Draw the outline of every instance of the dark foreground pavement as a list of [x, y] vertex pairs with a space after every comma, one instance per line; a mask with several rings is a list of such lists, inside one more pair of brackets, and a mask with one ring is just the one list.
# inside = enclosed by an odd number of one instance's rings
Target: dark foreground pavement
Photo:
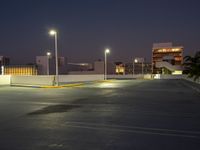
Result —
[[149, 80], [145, 81], [139, 80], [134, 81], [117, 81], [102, 83], [97, 83], [86, 85], [80, 87], [56, 89], [41, 89], [9, 87], [0, 87], [0, 150], [200, 150], [200, 93], [188, 82], [181, 80]]

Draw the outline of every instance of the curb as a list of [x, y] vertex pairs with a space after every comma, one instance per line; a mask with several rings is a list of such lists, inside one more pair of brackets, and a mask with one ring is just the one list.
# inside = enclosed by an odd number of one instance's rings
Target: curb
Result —
[[15, 84], [9, 86], [18, 87], [22, 87], [37, 88], [60, 88], [75, 87], [79, 87], [84, 85], [88, 83], [109, 83], [113, 81], [114, 80], [100, 80], [96, 81], [87, 82], [73, 83], [65, 84], [58, 86], [47, 86], [49, 85], [46, 86], [42, 85], [44, 86], [40, 85], [42, 86], [38, 85], [25, 85]]
[[28, 88], [26, 87], [31, 88], [42, 88], [40, 86], [30, 85], [21, 85], [13, 84], [15, 85], [11, 85], [9, 86], [16, 87], [25, 87]]
[[107, 79], [109, 80], [104, 80], [92, 81], [95, 83], [103, 83], [112, 82], [116, 80], [117, 79]]
[[26, 87], [31, 88], [59, 88], [72, 87], [76, 87], [84, 85], [84, 83], [76, 83], [72, 84], [68, 84], [57, 86], [41, 86], [37, 85], [39, 86], [35, 85], [20, 85], [14, 84], [16, 85], [12, 85], [10, 86], [17, 87], [24, 87], [28, 88]]
[[76, 87], [84, 85], [84, 83], [75, 83], [73, 84], [67, 84], [60, 86], [63, 87]]

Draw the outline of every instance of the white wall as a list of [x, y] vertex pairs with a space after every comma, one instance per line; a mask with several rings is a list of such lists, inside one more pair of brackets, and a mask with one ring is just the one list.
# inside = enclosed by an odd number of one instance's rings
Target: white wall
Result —
[[71, 71], [67, 73], [69, 74], [67, 75], [93, 75], [98, 74], [94, 71]]
[[[54, 76], [44, 76], [41, 75], [37, 76], [12, 76], [11, 79], [11, 85], [53, 85], [54, 80]], [[76, 82], [93, 81], [98, 80], [102, 80], [104, 79], [104, 75], [59, 75], [59, 80], [60, 84], [62, 82], [67, 83]]]
[[162, 75], [161, 73], [160, 78], [161, 79], [182, 79], [183, 77], [183, 75]]
[[10, 85], [10, 81], [11, 77], [10, 75], [0, 75], [0, 85]]
[[107, 75], [107, 78], [110, 79], [130, 79], [139, 78], [143, 78], [143, 75], [137, 74], [135, 75]]
[[104, 75], [102, 74], [99, 75], [99, 74], [95, 75], [59, 75], [59, 82], [66, 82], [64, 83], [71, 82], [79, 82], [83, 81], [81, 82], [86, 81], [91, 81], [102, 80], [104, 79]]
[[[53, 85], [54, 80], [54, 76], [17, 76], [1, 75], [0, 78], [0, 85], [10, 85], [8, 84], [15, 85]], [[102, 80], [104, 79], [104, 75], [102, 74], [97, 74], [95, 75], [59, 75], [59, 82], [67, 83], [76, 82], [84, 82], [91, 81]], [[138, 74], [140, 75], [108, 75], [108, 78], [111, 79], [151, 79], [151, 74], [144, 75]], [[161, 79], [185, 79], [193, 82], [193, 80], [184, 75], [161, 75]], [[200, 80], [198, 80], [197, 83], [200, 83]]]
[[44, 76], [40, 75], [38, 76], [12, 76], [11, 79], [11, 85], [53, 85], [54, 76]]
[[108, 79], [151, 79], [152, 77], [152, 75], [151, 74], [147, 74], [141, 75], [143, 74], [136, 74], [132, 75], [131, 74], [127, 75], [108, 75]]

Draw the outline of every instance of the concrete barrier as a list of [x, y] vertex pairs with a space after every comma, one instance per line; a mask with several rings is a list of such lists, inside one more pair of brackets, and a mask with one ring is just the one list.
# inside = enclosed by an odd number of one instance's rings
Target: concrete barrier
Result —
[[44, 85], [49, 86], [53, 85], [54, 77], [55, 76], [45, 76], [39, 75], [37, 76], [11, 76], [11, 85]]
[[141, 75], [143, 74], [136, 74], [132, 75], [131, 74], [127, 75], [108, 75], [108, 79], [151, 79], [152, 77], [152, 75], [151, 74], [147, 74]]
[[59, 82], [67, 83], [76, 82], [82, 82], [93, 81], [102, 80], [104, 79], [104, 75], [102, 74], [98, 75], [100, 74], [96, 75], [59, 75]]
[[131, 75], [107, 75], [107, 78], [110, 79], [130, 79], [143, 78], [143, 75], [137, 74], [139, 75], [133, 75], [129, 74]]
[[0, 75], [0, 85], [10, 85], [11, 77], [10, 75]]
[[[52, 86], [54, 84], [55, 80], [55, 76], [49, 76], [40, 75], [36, 76], [11, 76], [11, 85], [37, 85], [48, 86]], [[102, 80], [104, 79], [104, 75], [59, 75], [59, 83], [67, 83], [84, 82], [91, 81]]]
[[[194, 82], [194, 78], [190, 78], [186, 75], [164, 75], [160, 74], [159, 77], [159, 78], [155, 78], [157, 76], [155, 74], [154, 76], [155, 79], [182, 79], [193, 82], [194, 83], [200, 84], [200, 78], [195, 81]], [[158, 74], [157, 75], [158, 77]]]
[[161, 74], [160, 77], [160, 79], [182, 79], [183, 77], [183, 75], [165, 75]]
[[183, 74], [182, 79], [184, 79], [188, 81], [193, 82], [199, 84], [200, 84], [200, 78], [195, 81], [194, 82], [194, 78], [190, 78], [186, 75], [184, 75]]
[[153, 77], [153, 75], [151, 74], [145, 74], [144, 77], [144, 79], [152, 79]]
[[[5, 76], [0, 76], [0, 85], [10, 85], [8, 84], [15, 85], [34, 85], [51, 86], [54, 84], [55, 80], [55, 76], [51, 75], [52, 76], [37, 75], [39, 76], [17, 76], [3, 75]], [[59, 83], [68, 83], [85, 82], [101, 80], [105, 79], [103, 74], [98, 74], [96, 75], [59, 75]], [[147, 74], [143, 75], [139, 74], [137, 75], [108, 75], [108, 79], [151, 79], [152, 77], [152, 75], [151, 74]], [[188, 80], [194, 82], [193, 79], [188, 78], [186, 75], [160, 75], [160, 79], [183, 79]], [[200, 80], [198, 80], [195, 82], [200, 84]]]

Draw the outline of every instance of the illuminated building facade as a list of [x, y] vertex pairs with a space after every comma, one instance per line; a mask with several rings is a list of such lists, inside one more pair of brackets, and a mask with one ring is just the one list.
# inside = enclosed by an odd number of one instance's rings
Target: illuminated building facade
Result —
[[115, 62], [115, 73], [117, 74], [121, 74], [121, 75], [125, 74], [125, 65], [121, 62]]
[[38, 74], [37, 67], [36, 65], [20, 65], [18, 66], [5, 66], [4, 69], [4, 74], [7, 75], [36, 75]]
[[[173, 46], [172, 43], [155, 43], [154, 45], [153, 43], [152, 54], [152, 73], [157, 74], [155, 73], [169, 74], [173, 74], [173, 72], [177, 71], [176, 68], [178, 68], [182, 65], [183, 61], [183, 46]], [[157, 67], [160, 66], [162, 67]], [[181, 69], [177, 69], [179, 70]]]

